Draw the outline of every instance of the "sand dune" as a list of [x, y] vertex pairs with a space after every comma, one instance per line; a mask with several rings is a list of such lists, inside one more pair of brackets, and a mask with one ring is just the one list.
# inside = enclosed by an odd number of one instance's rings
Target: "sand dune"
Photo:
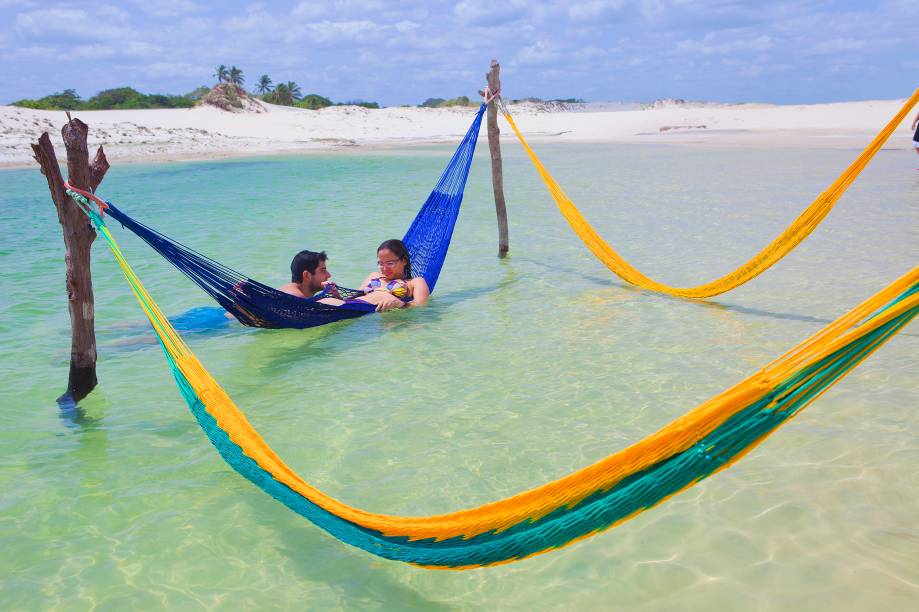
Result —
[[[90, 126], [90, 146], [103, 144], [112, 163], [155, 162], [362, 147], [384, 147], [454, 141], [466, 131], [473, 112], [470, 108], [433, 109], [412, 107], [369, 109], [352, 106], [331, 107], [316, 111], [265, 104], [266, 113], [232, 113], [209, 107], [164, 110], [84, 111], [73, 113]], [[719, 104], [662, 102], [642, 109], [614, 111], [569, 111], [530, 103], [510, 107], [520, 128], [531, 142], [640, 143], [731, 146], [861, 148], [897, 112], [904, 100], [885, 100], [809, 105]], [[62, 155], [60, 128], [66, 120], [64, 113], [0, 106], [0, 167], [32, 166], [30, 143], [47, 130]], [[912, 113], [888, 143], [888, 148], [910, 148]], [[509, 127], [500, 119], [503, 140], [514, 139]]]

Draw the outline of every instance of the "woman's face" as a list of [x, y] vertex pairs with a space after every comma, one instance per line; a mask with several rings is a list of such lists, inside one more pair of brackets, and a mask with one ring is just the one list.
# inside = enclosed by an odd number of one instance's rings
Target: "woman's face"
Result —
[[404, 278], [405, 266], [405, 261], [398, 258], [393, 252], [386, 248], [378, 250], [378, 265], [381, 272], [388, 280], [399, 279]]

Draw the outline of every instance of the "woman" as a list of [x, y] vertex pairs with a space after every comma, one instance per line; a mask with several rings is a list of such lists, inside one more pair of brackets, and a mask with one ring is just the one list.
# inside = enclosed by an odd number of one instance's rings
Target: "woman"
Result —
[[377, 249], [379, 271], [372, 272], [362, 283], [361, 288], [365, 293], [361, 300], [376, 305], [378, 312], [408, 306], [420, 306], [426, 302], [431, 293], [424, 277], [412, 277], [410, 256], [407, 248], [401, 240], [391, 239], [383, 242]]
[[[356, 300], [373, 304], [378, 312], [410, 306], [421, 306], [426, 302], [430, 294], [430, 290], [424, 278], [412, 276], [410, 255], [404, 243], [397, 239], [390, 239], [383, 242], [377, 249], [379, 271], [372, 272], [361, 285], [361, 290], [366, 292]], [[320, 302], [340, 306], [344, 301], [333, 298], [321, 298]]]

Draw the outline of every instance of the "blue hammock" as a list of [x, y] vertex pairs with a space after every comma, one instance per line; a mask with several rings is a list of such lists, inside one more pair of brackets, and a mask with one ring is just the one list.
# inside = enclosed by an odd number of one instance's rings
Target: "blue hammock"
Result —
[[[306, 328], [357, 317], [374, 312], [374, 306], [364, 302], [348, 303], [338, 306], [319, 303], [322, 294], [309, 299], [298, 298], [258, 282], [204, 255], [135, 220], [108, 201], [108, 215], [137, 235], [192, 280], [244, 325], [267, 328]], [[403, 239], [410, 253], [413, 275], [424, 278], [433, 292], [446, 256], [459, 211], [486, 104], [482, 104], [471, 125], [432, 192], [422, 206]], [[354, 298], [362, 294], [359, 290], [337, 287], [342, 299]]]

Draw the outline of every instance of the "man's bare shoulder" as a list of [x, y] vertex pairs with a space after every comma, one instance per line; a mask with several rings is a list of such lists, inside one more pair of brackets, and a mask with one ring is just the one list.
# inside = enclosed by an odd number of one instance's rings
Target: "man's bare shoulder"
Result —
[[304, 295], [300, 289], [298, 284], [292, 282], [282, 286], [277, 289], [280, 291], [292, 295], [296, 297], [305, 298], [310, 297]]

